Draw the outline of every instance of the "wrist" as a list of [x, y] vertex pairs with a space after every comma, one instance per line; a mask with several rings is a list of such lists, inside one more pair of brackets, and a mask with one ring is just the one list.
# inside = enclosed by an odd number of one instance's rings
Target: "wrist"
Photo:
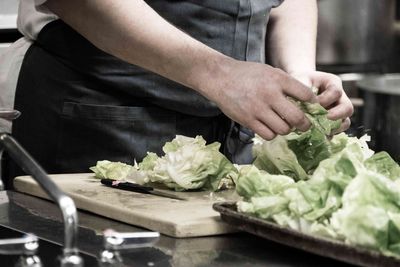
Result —
[[309, 87], [312, 87], [313, 85], [313, 81], [312, 77], [314, 73], [315, 75], [316, 70], [311, 68], [307, 69], [305, 68], [303, 69], [295, 70], [288, 72], [289, 75], [301, 82], [305, 85]]
[[210, 56], [206, 58], [204, 64], [199, 64], [199, 68], [195, 72], [195, 76], [193, 80], [193, 86], [192, 88], [210, 100], [216, 102], [220, 94], [222, 89], [227, 87], [226, 77], [228, 77], [233, 65], [236, 60], [225, 55], [218, 53]]
[[293, 66], [289, 66], [284, 69], [289, 75], [293, 76], [298, 75], [302, 75], [311, 73], [316, 71], [316, 67], [315, 64], [310, 63], [308, 64], [296, 64]]

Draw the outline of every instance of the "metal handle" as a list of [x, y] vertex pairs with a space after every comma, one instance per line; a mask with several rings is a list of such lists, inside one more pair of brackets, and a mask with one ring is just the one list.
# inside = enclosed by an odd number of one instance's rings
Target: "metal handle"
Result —
[[0, 109], [0, 118], [2, 119], [9, 120], [9, 121], [13, 120], [17, 118], [21, 115], [21, 112], [20, 112], [16, 110], [8, 110]]
[[0, 191], [3, 191], [4, 190], [4, 186], [2, 178], [3, 172], [3, 165], [5, 161], [5, 159], [3, 157], [4, 154], [1, 145], [0, 146]]
[[33, 256], [21, 256], [19, 260], [15, 266], [18, 267], [43, 267], [43, 266], [40, 260], [36, 255], [31, 255]]
[[104, 231], [104, 249], [101, 253], [100, 258], [100, 267], [116, 267], [123, 266], [122, 264], [123, 260], [119, 252], [121, 250], [125, 250], [138, 248], [149, 247], [154, 245], [158, 240], [161, 235], [157, 232], [142, 232], [124, 233], [120, 233], [110, 229]]
[[2, 150], [2, 146], [14, 160], [26, 173], [30, 174], [51, 198], [55, 202], [58, 204], [62, 214], [65, 228], [64, 229], [64, 244], [63, 255], [61, 259], [61, 266], [74, 266], [78, 267], [83, 266], [83, 259], [79, 256], [77, 246], [77, 230], [78, 220], [76, 207], [72, 199], [59, 189], [59, 187], [51, 180], [43, 169], [16, 140], [6, 133], [0, 133], [0, 150]]
[[0, 254], [5, 255], [22, 255], [16, 265], [18, 267], [43, 267], [39, 257], [36, 255], [39, 246], [38, 239], [35, 235], [28, 234], [23, 237], [19, 238], [15, 238], [5, 239], [0, 240]]
[[37, 252], [39, 246], [38, 239], [37, 237], [31, 234], [28, 234], [23, 237], [19, 238], [1, 239], [0, 242], [0, 254], [5, 255], [35, 255]]
[[[8, 121], [11, 121], [17, 119], [21, 114], [22, 113], [17, 110], [3, 109], [0, 109], [0, 119], [4, 119]], [[1, 179], [2, 169], [2, 165], [3, 161], [2, 160], [3, 151], [1, 148], [1, 144], [0, 146], [0, 177]], [[0, 178], [0, 191], [4, 190], [4, 187], [3, 182]]]
[[110, 229], [104, 231], [104, 248], [107, 250], [121, 250], [138, 248], [147, 247], [154, 245], [158, 240], [161, 235], [157, 232], [140, 232], [124, 233], [120, 233]]

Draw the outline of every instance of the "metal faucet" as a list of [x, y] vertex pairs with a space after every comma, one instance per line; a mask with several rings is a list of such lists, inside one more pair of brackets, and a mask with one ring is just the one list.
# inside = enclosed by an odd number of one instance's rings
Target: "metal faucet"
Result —
[[[59, 207], [61, 211], [64, 223], [64, 243], [63, 254], [60, 260], [62, 267], [79, 267], [83, 266], [83, 260], [79, 255], [77, 247], [77, 240], [78, 220], [76, 207], [72, 199], [59, 189], [59, 187], [51, 180], [43, 169], [32, 157], [13, 137], [6, 133], [0, 133], [0, 151], [5, 150], [13, 159], [26, 173], [30, 174], [43, 189]], [[4, 118], [10, 120], [16, 117], [6, 117], [5, 118], [4, 113], [0, 112], [0, 118]], [[5, 113], [9, 115], [11, 113]]]
[[[16, 110], [0, 109], [0, 121], [1, 119], [9, 122], [19, 117], [21, 113], [20, 112]], [[0, 147], [0, 176], [1, 179], [2, 170], [2, 159], [3, 151]], [[3, 191], [4, 189], [3, 181], [0, 179], [0, 191]], [[0, 125], [0, 133], [4, 131], [5, 130], [1, 129], [1, 123]]]
[[21, 255], [19, 261], [16, 266], [19, 267], [41, 267], [43, 266], [39, 258], [36, 254], [39, 246], [38, 239], [36, 236], [29, 234], [25, 236], [20, 238], [16, 238], [4, 239], [0, 240], [0, 254], [11, 255]]
[[103, 232], [103, 242], [104, 250], [100, 253], [99, 262], [99, 267], [120, 267], [125, 266], [123, 263], [123, 259], [120, 254], [120, 251], [153, 246], [159, 239], [160, 235], [158, 232], [141, 232], [123, 233], [117, 232], [111, 229], [108, 229]]

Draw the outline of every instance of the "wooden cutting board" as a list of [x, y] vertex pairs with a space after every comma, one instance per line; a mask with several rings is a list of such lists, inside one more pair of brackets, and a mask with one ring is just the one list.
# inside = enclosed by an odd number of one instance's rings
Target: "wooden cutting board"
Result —
[[[237, 196], [234, 191], [228, 190], [216, 193], [204, 192], [178, 192], [168, 191], [188, 200], [178, 200], [146, 194], [131, 192], [107, 187], [101, 184], [99, 179], [94, 178], [93, 174], [87, 173], [79, 174], [66, 174], [50, 175], [54, 182], [67, 194], [75, 201], [76, 206], [80, 209], [130, 224], [143, 227], [167, 235], [175, 237], [188, 237], [217, 235], [238, 231], [221, 221], [219, 213], [215, 212], [212, 208], [212, 204], [216, 202], [237, 199]], [[15, 178], [14, 183], [15, 190], [32, 195], [47, 199], [50, 199], [30, 176], [22, 176]]]

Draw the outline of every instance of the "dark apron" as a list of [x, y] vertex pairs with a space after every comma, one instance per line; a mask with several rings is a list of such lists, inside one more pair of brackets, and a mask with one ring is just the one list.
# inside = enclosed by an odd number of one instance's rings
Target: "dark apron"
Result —
[[[202, 135], [208, 142], [218, 141], [223, 144], [222, 151], [233, 161], [243, 163], [251, 160], [249, 145], [252, 135], [250, 131], [242, 131], [223, 115], [216, 105], [193, 90], [138, 67], [120, 60], [98, 49], [74, 30], [59, 19], [46, 25], [25, 56], [18, 81], [14, 107], [21, 111], [22, 115], [13, 125], [13, 135], [44, 167], [50, 173], [85, 172], [99, 160], [105, 159], [126, 162], [132, 164], [135, 158], [139, 162], [150, 151], [160, 154], [162, 145], [179, 134], [190, 136]], [[281, 0], [150, 0], [146, 2], [167, 20], [193, 37], [211, 47], [227, 55], [240, 60], [261, 62], [265, 61], [265, 33], [270, 9], [279, 4]], [[9, 167], [11, 177], [22, 173], [11, 163]]]

